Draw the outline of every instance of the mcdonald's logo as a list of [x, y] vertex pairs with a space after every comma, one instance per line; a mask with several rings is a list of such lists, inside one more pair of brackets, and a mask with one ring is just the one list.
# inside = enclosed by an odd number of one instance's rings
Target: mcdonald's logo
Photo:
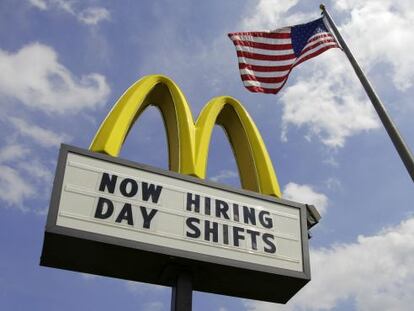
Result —
[[168, 144], [169, 160], [169, 169], [179, 173], [195, 176], [204, 180], [206, 174], [208, 154], [211, 136], [215, 124], [222, 126], [226, 133], [233, 150], [238, 167], [242, 188], [260, 193], [277, 197], [281, 197], [280, 189], [272, 163], [259, 131], [251, 118], [240, 102], [230, 96], [222, 96], [211, 99], [202, 110], [195, 123], [190, 108], [184, 95], [176, 84], [166, 76], [158, 75], [149, 75], [137, 81], [122, 95], [104, 120], [96, 134], [89, 149], [93, 151], [107, 154], [111, 156], [117, 157], [125, 139], [134, 123], [145, 109], [150, 105], [156, 106], [160, 111], [166, 128]]

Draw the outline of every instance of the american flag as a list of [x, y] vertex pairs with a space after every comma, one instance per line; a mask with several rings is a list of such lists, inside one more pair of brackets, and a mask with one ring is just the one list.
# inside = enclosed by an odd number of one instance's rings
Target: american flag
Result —
[[238, 32], [227, 34], [236, 47], [241, 78], [246, 88], [252, 92], [272, 93], [276, 95], [286, 82], [289, 74], [294, 67], [303, 62], [318, 55], [331, 48], [339, 47], [334, 37], [327, 28], [322, 18], [307, 23], [265, 32]]

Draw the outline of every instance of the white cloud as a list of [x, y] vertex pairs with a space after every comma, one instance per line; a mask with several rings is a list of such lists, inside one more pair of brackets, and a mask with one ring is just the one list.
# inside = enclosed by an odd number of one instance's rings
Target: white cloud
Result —
[[363, 1], [349, 0], [343, 0], [336, 3], [336, 8], [341, 11], [345, 12], [349, 12], [350, 16], [345, 23], [341, 25], [341, 32], [343, 36], [351, 41], [349, 44], [363, 64], [370, 68], [377, 64], [384, 63], [391, 65], [391, 70], [384, 73], [392, 78], [395, 86], [401, 90], [405, 90], [413, 85], [414, 77], [414, 55], [412, 51], [414, 48], [414, 33], [412, 30], [414, 27], [414, 3], [408, 0], [398, 1], [384, 0], [380, 1], [372, 0]]
[[77, 17], [82, 22], [89, 25], [95, 25], [104, 20], [109, 20], [110, 18], [110, 13], [107, 9], [99, 7], [92, 7], [84, 10], [79, 13]]
[[326, 211], [328, 204], [328, 199], [326, 195], [319, 193], [314, 190], [312, 186], [308, 185], [299, 185], [295, 183], [291, 182], [285, 186], [283, 193], [283, 198], [294, 201], [296, 201], [307, 204], [314, 205], [317, 209], [322, 216]]
[[164, 310], [164, 304], [161, 302], [151, 302], [149, 303], [145, 303], [143, 306], [143, 310], [146, 311], [159, 311]]
[[26, 173], [35, 179], [44, 181], [49, 183], [50, 185], [52, 182], [52, 174], [49, 168], [48, 168], [42, 164], [39, 160], [35, 159], [33, 160], [27, 161], [23, 161], [18, 164], [18, 167], [21, 171]]
[[324, 160], [323, 159], [323, 163], [327, 164], [334, 167], [339, 167], [339, 164], [337, 160], [331, 155], [329, 156]]
[[222, 170], [216, 175], [210, 178], [212, 181], [217, 182], [221, 182], [224, 180], [235, 178], [238, 178], [239, 176], [237, 172], [230, 170]]
[[97, 25], [100, 21], [110, 20], [110, 12], [106, 8], [100, 7], [89, 7], [85, 9], [80, 10], [75, 7], [76, 2], [65, 0], [29, 0], [30, 3], [37, 8], [44, 11], [52, 8], [56, 8], [62, 10], [71, 15], [75, 17], [81, 22], [88, 25]]
[[100, 278], [100, 276], [92, 274], [84, 273], [80, 273], [80, 275], [82, 278], [83, 279], [87, 281], [95, 280], [99, 278]]
[[295, 24], [302, 23], [308, 19], [312, 19], [316, 15], [302, 12], [297, 12], [287, 15], [288, 12], [298, 4], [299, 0], [260, 0], [254, 9], [252, 14], [244, 19], [241, 26], [245, 31], [267, 30], [279, 28]]
[[30, 3], [34, 6], [38, 8], [38, 9], [45, 10], [48, 8], [47, 2], [44, 0], [29, 0]]
[[165, 290], [166, 288], [165, 286], [161, 286], [152, 284], [141, 283], [141, 282], [128, 281], [125, 283], [127, 288], [131, 293], [139, 295], [146, 295], [149, 293], [159, 292]]
[[0, 49], [0, 82], [0, 95], [17, 99], [25, 105], [32, 108], [42, 110], [46, 112], [53, 112], [62, 113], [67, 112], [74, 113], [86, 108], [90, 109], [100, 105], [104, 104], [110, 92], [110, 89], [104, 76], [94, 73], [84, 75], [80, 78], [75, 77], [67, 68], [58, 62], [58, 56], [54, 49], [46, 45], [38, 43], [32, 43], [22, 48], [14, 54]]
[[414, 256], [414, 218], [410, 218], [394, 228], [390, 228], [372, 236], [360, 236], [355, 243], [334, 245], [329, 248], [318, 249], [311, 252], [312, 279], [284, 308], [279, 305], [262, 303], [250, 301], [245, 303], [248, 311], [282, 310], [330, 310], [350, 299], [355, 305], [355, 310], [361, 311], [380, 310], [387, 310], [410, 311], [414, 303]]
[[74, 4], [76, 3], [70, 0], [44, 0], [48, 2], [48, 6], [49, 8], [54, 6], [67, 12], [68, 13], [69, 13], [76, 16], [76, 15], [74, 8]]
[[49, 210], [49, 207], [48, 206], [44, 206], [46, 207], [36, 209], [35, 211], [34, 209], [34, 213], [39, 216], [43, 217], [47, 215]]
[[14, 169], [8, 166], [4, 165], [0, 165], [0, 199], [5, 202], [10, 206], [16, 206], [24, 210], [24, 208], [22, 204], [25, 199], [31, 197], [35, 196], [35, 189], [30, 182], [29, 182]]
[[24, 157], [30, 153], [30, 151], [28, 148], [18, 144], [10, 144], [0, 149], [0, 164], [4, 162], [14, 161], [18, 160], [23, 157]]
[[[5, 202], [7, 207], [14, 207], [24, 211], [29, 211], [24, 205], [25, 200], [49, 195], [49, 187], [52, 183], [52, 174], [49, 168], [44, 165], [36, 155], [31, 154], [28, 148], [16, 143], [12, 143], [0, 149], [0, 201]], [[44, 209], [39, 209], [33, 208], [32, 211], [38, 214], [44, 213]], [[0, 204], [3, 208], [4, 204]]]
[[298, 127], [305, 126], [308, 130], [308, 135], [317, 137], [326, 145], [332, 147], [343, 147], [347, 138], [363, 131], [378, 128], [379, 124], [371, 105], [361, 91], [361, 87], [353, 74], [350, 66], [340, 50], [332, 50], [300, 66], [307, 66], [302, 68], [297, 80], [292, 86], [288, 86], [280, 95], [280, 102], [283, 106], [282, 127], [282, 138], [287, 138], [288, 125], [293, 125]]
[[[155, 297], [156, 295], [163, 294], [164, 290], [165, 291], [170, 289], [167, 287], [153, 284], [149, 284], [138, 282], [130, 281], [126, 281], [125, 284], [128, 291], [137, 296], [141, 298], [143, 297], [147, 298], [151, 296]], [[164, 310], [165, 307], [162, 301], [151, 301], [153, 302], [144, 303], [142, 309], [145, 311], [157, 311]], [[161, 299], [156, 299], [159, 300]]]
[[29, 137], [36, 142], [41, 145], [45, 147], [58, 147], [61, 143], [70, 141], [70, 137], [64, 134], [57, 135], [56, 133], [33, 124], [28, 123], [22, 119], [17, 118], [13, 117], [9, 117], [9, 119], [13, 125], [17, 128], [21, 135]]
[[325, 182], [326, 187], [331, 190], [334, 191], [338, 191], [343, 189], [342, 184], [340, 180], [334, 177], [330, 177], [332, 178], [328, 178]]

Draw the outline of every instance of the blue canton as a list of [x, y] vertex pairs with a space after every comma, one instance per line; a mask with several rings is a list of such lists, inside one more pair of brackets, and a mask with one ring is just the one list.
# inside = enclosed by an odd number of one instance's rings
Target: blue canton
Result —
[[303, 49], [307, 43], [310, 37], [318, 33], [328, 32], [328, 31], [323, 21], [323, 17], [314, 21], [304, 24], [293, 26], [291, 29], [291, 36], [292, 44], [295, 56], [299, 57]]

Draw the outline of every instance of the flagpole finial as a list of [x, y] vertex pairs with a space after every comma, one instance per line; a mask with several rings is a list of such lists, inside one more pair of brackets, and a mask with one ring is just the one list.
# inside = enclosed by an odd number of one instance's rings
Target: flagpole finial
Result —
[[320, 9], [323, 11], [325, 11], [325, 5], [324, 4], [320, 4]]

